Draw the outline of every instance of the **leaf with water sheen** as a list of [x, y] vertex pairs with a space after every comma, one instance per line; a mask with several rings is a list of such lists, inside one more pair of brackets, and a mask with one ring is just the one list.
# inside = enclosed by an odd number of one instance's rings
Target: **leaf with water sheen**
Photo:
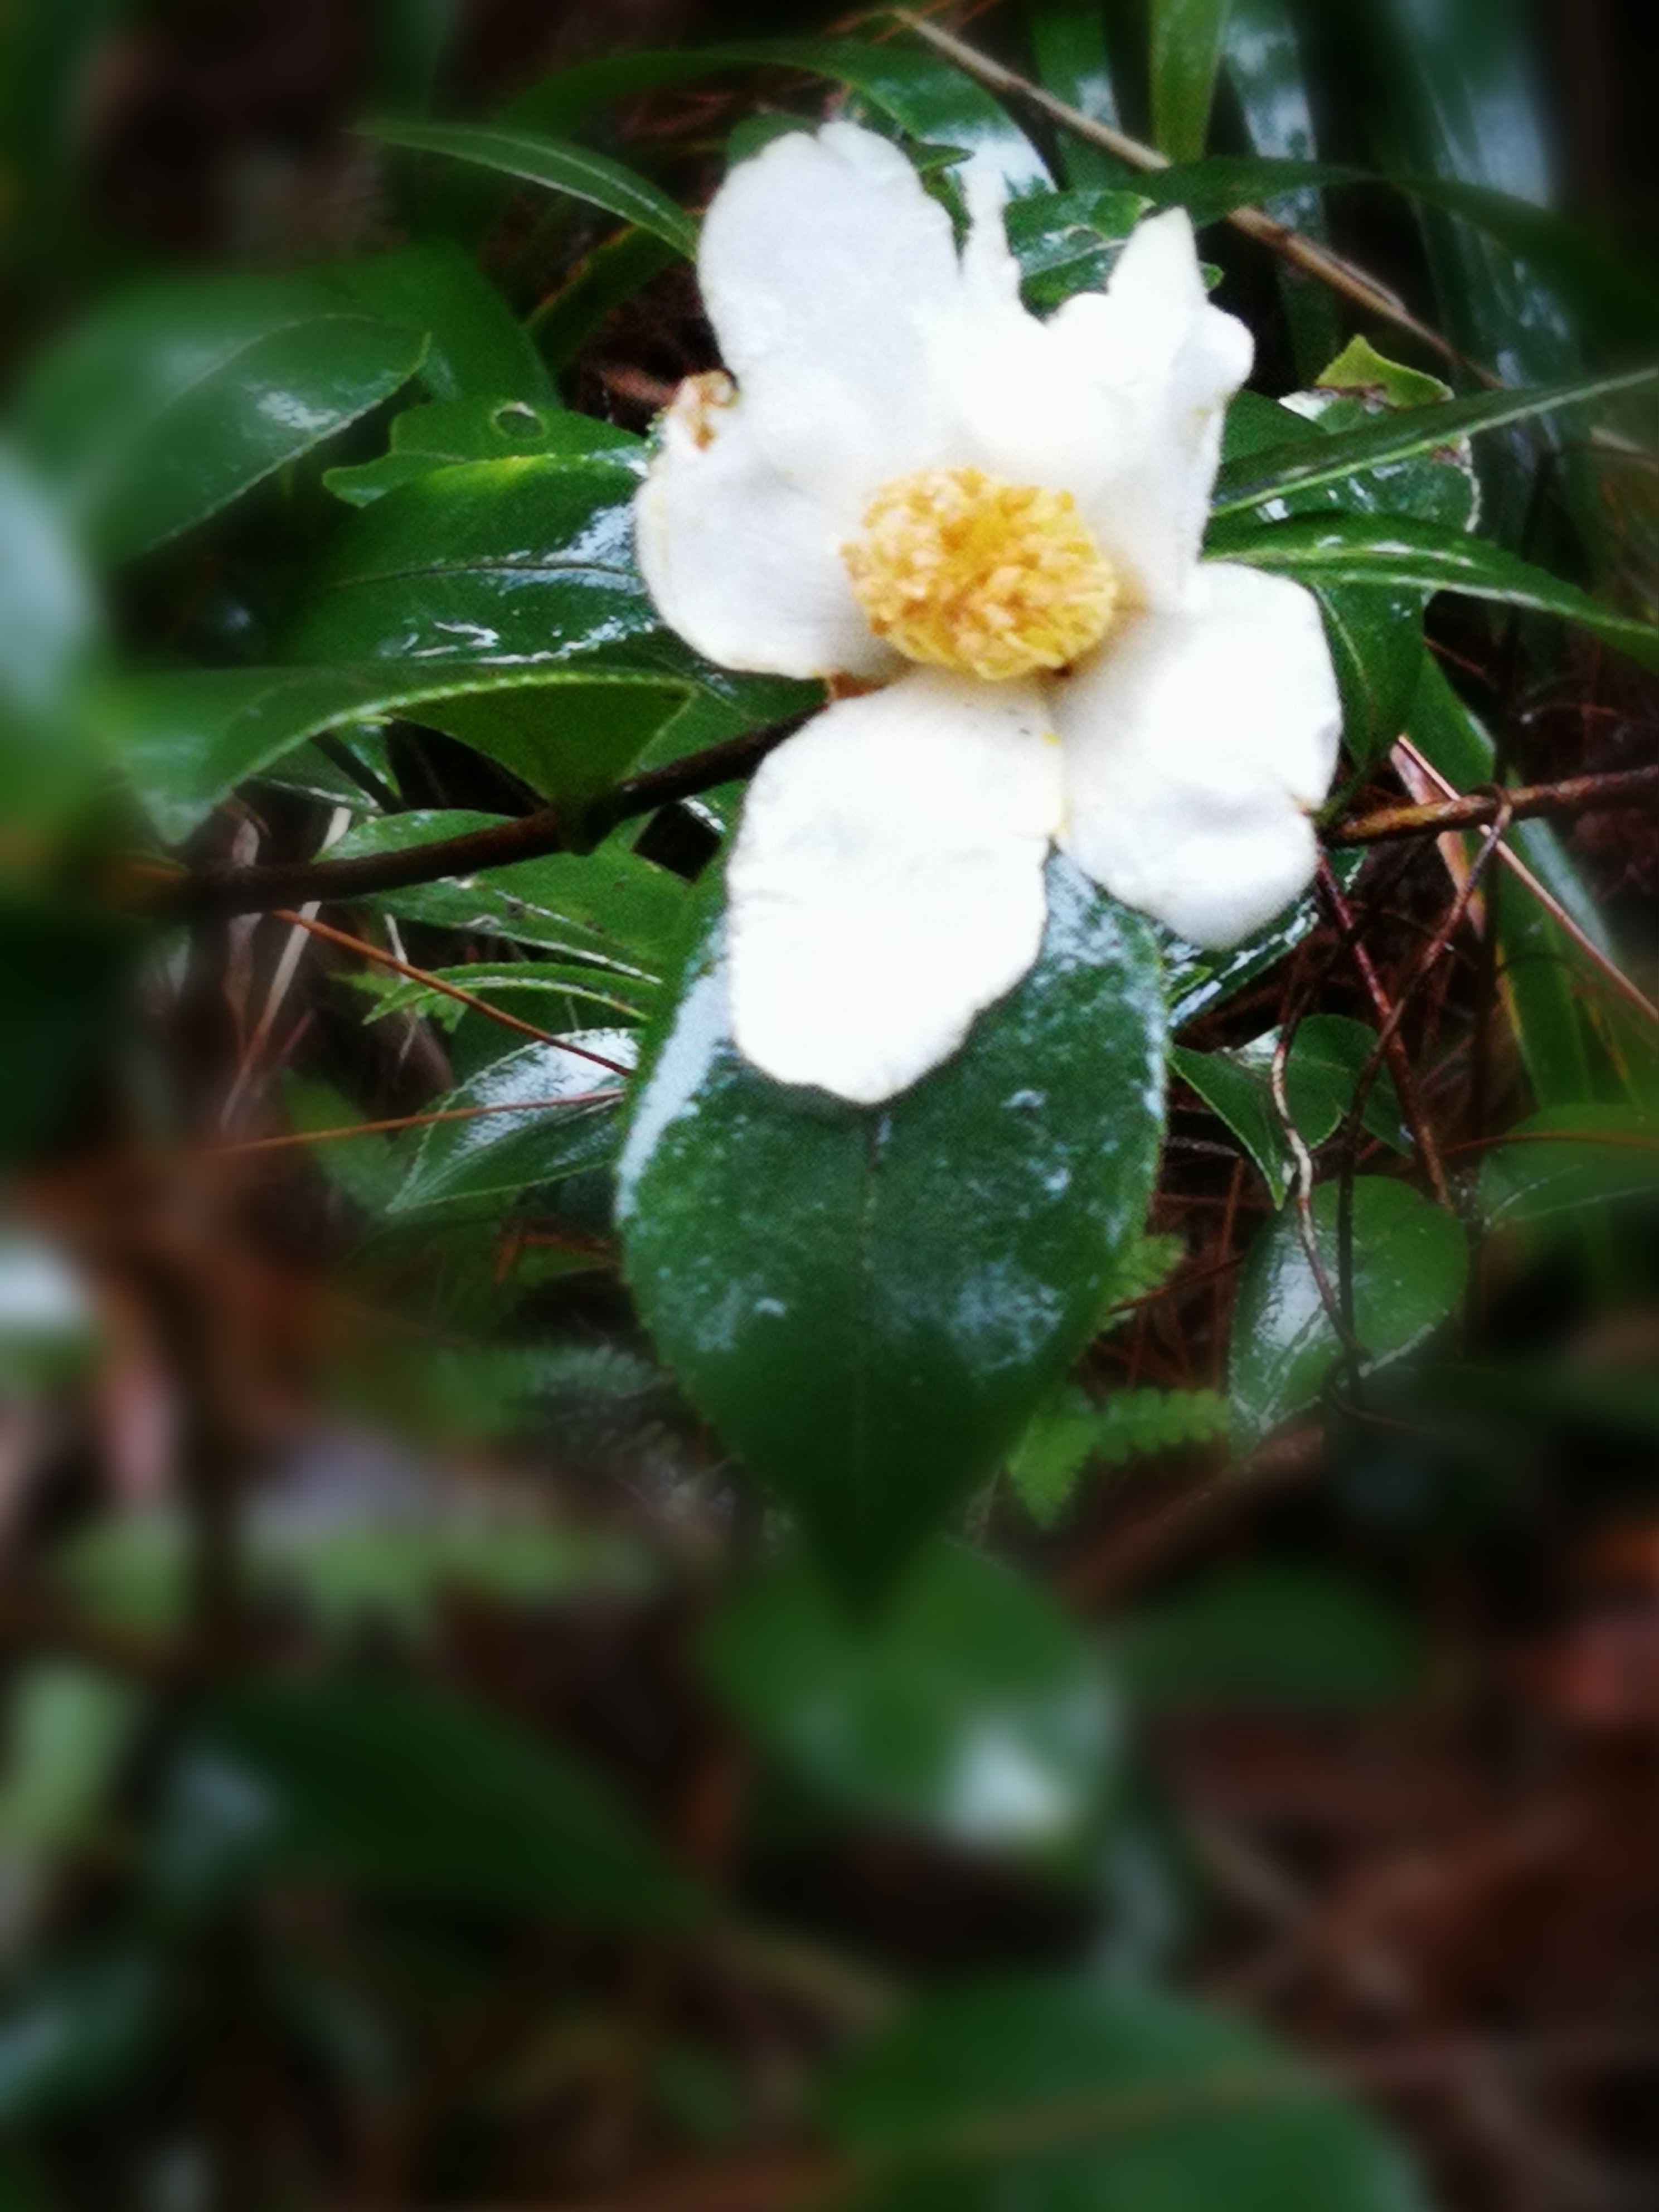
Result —
[[577, 198], [643, 229], [691, 258], [696, 251], [696, 227], [677, 204], [635, 173], [587, 148], [569, 142], [497, 126], [471, 124], [414, 124], [384, 122], [369, 126], [373, 136], [392, 146], [446, 155]]
[[434, 1112], [488, 1109], [469, 1119], [435, 1123], [428, 1128], [403, 1187], [387, 1210], [393, 1218], [462, 1199], [510, 1198], [607, 1160], [616, 1146], [622, 1081], [635, 1050], [629, 1032], [607, 1030], [579, 1033], [570, 1041], [616, 1064], [615, 1069], [560, 1044], [531, 1044], [492, 1061], [472, 1080], [434, 1103]]
[[1141, 1228], [1161, 1135], [1164, 1014], [1157, 945], [1149, 925], [1096, 892], [1066, 861], [1050, 863], [1048, 926], [1039, 962], [1010, 995], [981, 1018], [960, 1052], [888, 1105], [869, 1111], [771, 1082], [741, 1060], [730, 1042], [718, 927], [705, 940], [638, 1092], [619, 1173], [626, 1264], [637, 1301], [660, 1351], [738, 1458], [801, 1516], [823, 1565], [855, 1592], [888, 1576], [957, 1498], [999, 1464], [1039, 1401], [1091, 1332], [1121, 1251]]
[[[1296, 1211], [1288, 1209], [1259, 1232], [1247, 1259], [1234, 1311], [1230, 1388], [1237, 1425], [1250, 1441], [1315, 1400], [1340, 1346], [1304, 1249]], [[1403, 1182], [1364, 1175], [1353, 1180], [1352, 1281], [1354, 1329], [1369, 1369], [1407, 1350], [1449, 1315], [1462, 1296], [1468, 1267], [1467, 1243], [1461, 1224]], [[1331, 1181], [1313, 1192], [1312, 1208], [1318, 1248], [1328, 1282], [1340, 1293], [1338, 1183]]]
[[551, 404], [534, 404], [523, 399], [490, 396], [441, 401], [403, 410], [392, 422], [390, 451], [378, 460], [325, 471], [324, 482], [330, 492], [351, 506], [362, 506], [441, 467], [466, 462], [549, 454], [573, 459], [632, 460], [642, 471], [647, 442], [612, 424]]

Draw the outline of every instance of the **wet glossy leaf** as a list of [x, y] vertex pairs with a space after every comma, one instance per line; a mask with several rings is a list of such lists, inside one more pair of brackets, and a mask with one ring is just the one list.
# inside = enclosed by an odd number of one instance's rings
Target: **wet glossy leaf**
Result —
[[1486, 540], [1405, 517], [1334, 516], [1285, 521], [1255, 533], [1233, 535], [1231, 526], [1213, 538], [1211, 550], [1321, 588], [1333, 585], [1407, 586], [1429, 592], [1444, 590], [1560, 617], [1580, 625], [1647, 667], [1659, 667], [1659, 627], [1613, 613], [1581, 590]]
[[[574, 963], [520, 959], [477, 962], [429, 970], [441, 981], [452, 983], [540, 1027], [562, 1031], [578, 1030], [585, 1021], [592, 1024], [641, 1022], [653, 1012], [660, 993], [649, 979]], [[368, 1020], [375, 1021], [407, 1010], [451, 1022], [462, 1013], [456, 1002], [427, 986], [412, 981], [392, 981], [391, 988], [379, 992]]]
[[522, 399], [484, 397], [441, 402], [404, 410], [392, 420], [390, 452], [379, 460], [326, 471], [324, 481], [329, 491], [352, 506], [362, 506], [441, 467], [459, 463], [546, 453], [572, 459], [619, 460], [633, 457], [642, 468], [646, 442], [617, 426], [550, 404], [536, 405]]
[[544, 797], [581, 804], [623, 774], [648, 738], [690, 695], [687, 679], [528, 664], [387, 659], [353, 665], [188, 671], [133, 678], [103, 689], [98, 718], [109, 745], [164, 837], [180, 840], [243, 781], [271, 767], [314, 734], [376, 717], [400, 714], [461, 734], [510, 766]]
[[428, 345], [425, 332], [329, 300], [320, 285], [300, 279], [216, 283], [149, 292], [102, 313], [38, 368], [21, 405], [16, 430], [23, 449], [64, 501], [93, 548], [106, 559], [125, 559], [205, 520], [283, 465], [309, 452], [398, 390], [419, 367]]
[[1585, 1102], [1551, 1107], [1518, 1124], [1504, 1144], [1482, 1163], [1479, 1183], [1480, 1205], [1489, 1226], [1518, 1225], [1579, 1212], [1589, 1206], [1659, 1196], [1659, 1117], [1636, 1107]]
[[1139, 1706], [1266, 1705], [1347, 1710], [1402, 1702], [1420, 1685], [1425, 1656], [1409, 1621], [1358, 1585], [1314, 1569], [1267, 1565], [1226, 1571], [1181, 1594], [1130, 1613], [1110, 1637], [1113, 1673]]
[[799, 1514], [824, 1565], [854, 1591], [881, 1579], [975, 1481], [993, 1470], [1094, 1325], [1120, 1253], [1141, 1228], [1161, 1128], [1162, 994], [1152, 931], [1057, 860], [1049, 869], [1049, 927], [1038, 964], [1009, 997], [981, 1018], [961, 1052], [887, 1107], [867, 1112], [771, 1083], [738, 1058], [727, 1033], [717, 928], [704, 945], [635, 1106], [620, 1174], [626, 1262], [637, 1301], [661, 1352], [735, 1454]]
[[434, 1103], [433, 1112], [488, 1109], [469, 1119], [437, 1123], [428, 1128], [405, 1182], [388, 1210], [392, 1218], [462, 1199], [515, 1195], [608, 1159], [619, 1139], [616, 1110], [635, 1046], [629, 1032], [606, 1030], [580, 1033], [567, 1046], [532, 1044], [507, 1053], [465, 1085]]
[[[1288, 1208], [1257, 1234], [1246, 1262], [1234, 1311], [1230, 1388], [1237, 1425], [1247, 1440], [1254, 1440], [1289, 1414], [1313, 1402], [1340, 1350], [1338, 1340], [1304, 1249], [1296, 1210]], [[1355, 1332], [1369, 1369], [1397, 1356], [1424, 1337], [1452, 1311], [1462, 1292], [1468, 1266], [1467, 1243], [1461, 1224], [1403, 1182], [1362, 1175], [1353, 1182], [1352, 1294]], [[1341, 1279], [1337, 1229], [1339, 1184], [1324, 1182], [1313, 1194], [1313, 1218], [1327, 1279], [1340, 1296]]]
[[1103, 1672], [1087, 1640], [1038, 1589], [979, 1554], [944, 1544], [924, 1554], [886, 1612], [872, 1623], [851, 1621], [805, 1567], [777, 1568], [735, 1601], [713, 1626], [706, 1661], [717, 1692], [738, 1721], [771, 1753], [835, 1803], [985, 1849], [1050, 1847], [1076, 1835], [1100, 1803], [1114, 1729]]
[[1230, 0], [1151, 0], [1151, 95], [1155, 143], [1173, 161], [1183, 161], [1201, 154], [1206, 140]]
[[1030, 1978], [962, 1986], [924, 2000], [832, 2076], [825, 2105], [831, 2135], [870, 2175], [858, 2212], [1280, 2212], [1290, 2204], [1324, 2212], [1428, 2212], [1404, 2159], [1363, 2112], [1255, 2029], [1226, 2014], [1133, 1983]]
[[[1306, 938], [1317, 924], [1320, 911], [1312, 893], [1308, 893], [1261, 932], [1235, 947], [1219, 952], [1199, 949], [1166, 933], [1164, 939], [1165, 975], [1170, 1000], [1171, 1030], [1177, 1032], [1204, 1012], [1209, 1012], [1267, 972]], [[1363, 862], [1364, 854], [1347, 850], [1331, 856], [1334, 872], [1344, 890], [1352, 886]]]
[[1122, 245], [1147, 203], [1143, 197], [1125, 189], [1031, 193], [1010, 203], [1005, 212], [1006, 232], [1022, 272], [1022, 296], [1035, 313], [1054, 309], [1079, 291], [1103, 289]]
[[574, 143], [496, 126], [466, 124], [425, 124], [381, 122], [371, 126], [374, 135], [386, 143], [412, 150], [438, 154], [535, 183], [592, 204], [659, 238], [688, 257], [696, 255], [696, 228], [678, 204], [642, 178], [623, 166]]
[[1218, 477], [1212, 514], [1219, 516], [1257, 507], [1273, 496], [1334, 483], [1420, 455], [1431, 455], [1471, 434], [1577, 406], [1652, 383], [1659, 371], [1646, 368], [1618, 375], [1570, 379], [1538, 389], [1489, 392], [1431, 405], [1390, 408], [1353, 428], [1331, 431], [1322, 443], [1289, 435], [1284, 447], [1255, 453], [1225, 465]]
[[[1224, 28], [1224, 66], [1251, 146], [1257, 155], [1310, 161], [1316, 154], [1314, 120], [1295, 27], [1285, 0], [1231, 0]], [[1307, 381], [1336, 349], [1340, 321], [1334, 294], [1293, 266], [1279, 264], [1278, 280], [1298, 369]], [[1266, 208], [1274, 220], [1320, 241], [1328, 235], [1322, 195], [1316, 188], [1305, 187], [1272, 197]]]
[[245, 1687], [219, 1698], [202, 1717], [174, 1776], [154, 1872], [161, 1894], [180, 1905], [210, 1899], [251, 1878], [322, 1878], [509, 1912], [573, 1917], [586, 1926], [678, 1923], [696, 1912], [695, 1893], [601, 1788], [564, 1755], [489, 1711], [442, 1692], [389, 1680], [336, 1679]]

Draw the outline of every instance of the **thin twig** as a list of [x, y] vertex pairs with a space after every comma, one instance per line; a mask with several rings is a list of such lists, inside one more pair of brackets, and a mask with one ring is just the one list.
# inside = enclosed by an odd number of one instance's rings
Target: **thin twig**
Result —
[[412, 1127], [428, 1127], [499, 1115], [592, 1105], [617, 1099], [624, 1094], [617, 1087], [596, 1091], [443, 1109], [313, 1131], [289, 1132], [264, 1138], [211, 1146], [194, 1156], [197, 1160], [214, 1162], [363, 1136], [395, 1133]]
[[[1503, 810], [1510, 820], [1571, 816], [1585, 812], [1659, 805], [1659, 765], [1636, 769], [1586, 775], [1540, 785], [1510, 787], [1503, 793]], [[1498, 793], [1489, 789], [1442, 801], [1384, 807], [1339, 821], [1322, 833], [1327, 846], [1346, 848], [1480, 827], [1491, 822], [1501, 810]]]

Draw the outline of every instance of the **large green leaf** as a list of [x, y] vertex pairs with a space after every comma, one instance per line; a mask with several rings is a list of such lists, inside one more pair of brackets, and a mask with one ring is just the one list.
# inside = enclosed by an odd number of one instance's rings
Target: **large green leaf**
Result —
[[707, 1649], [708, 1670], [723, 1701], [750, 1733], [827, 1797], [857, 1811], [931, 1830], [955, 1841], [988, 1848], [1051, 1846], [1077, 1834], [1100, 1802], [1112, 1734], [1111, 1711], [1097, 1657], [1079, 1630], [1036, 1588], [981, 1555], [942, 1544], [926, 1553], [890, 1608], [872, 1623], [850, 1620], [806, 1570], [778, 1568], [739, 1597], [714, 1624]]
[[444, 155], [540, 185], [590, 204], [656, 236], [689, 257], [696, 256], [696, 227], [675, 202], [629, 168], [581, 145], [526, 131], [483, 125], [381, 122], [372, 126], [374, 135], [391, 145]]
[[326, 1679], [240, 1687], [216, 1698], [197, 1723], [173, 1775], [154, 1867], [161, 1893], [180, 1904], [213, 1896], [252, 1876], [320, 1877], [503, 1911], [568, 1916], [586, 1925], [678, 1923], [696, 1911], [694, 1893], [599, 1785], [563, 1755], [489, 1711], [441, 1692], [388, 1680]]
[[1230, 0], [1151, 0], [1151, 96], [1155, 143], [1172, 161], [1183, 161], [1200, 155], [1206, 142]]
[[283, 465], [314, 448], [395, 392], [419, 367], [428, 343], [423, 330], [358, 310], [309, 278], [169, 284], [105, 310], [38, 366], [21, 403], [16, 433], [26, 453], [59, 495], [94, 550], [107, 559], [123, 559], [191, 528]]
[[1483, 539], [1405, 517], [1334, 515], [1328, 518], [1297, 519], [1254, 532], [1225, 528], [1212, 534], [1211, 550], [1319, 587], [1347, 584], [1406, 586], [1430, 592], [1444, 590], [1572, 621], [1649, 668], [1659, 667], [1659, 627], [1614, 613], [1577, 587]]
[[861, 2212], [1426, 2212], [1426, 2203], [1402, 2157], [1358, 2109], [1257, 2030], [1228, 2015], [1139, 1984], [1095, 1980], [1019, 1979], [960, 1987], [925, 2000], [844, 2064], [829, 2084], [826, 2114], [833, 2137], [871, 2175]]
[[641, 1087], [621, 1167], [621, 1206], [629, 1280], [660, 1350], [742, 1462], [783, 1495], [807, 1526], [823, 1565], [854, 1589], [889, 1573], [960, 1494], [995, 1466], [1095, 1323], [1116, 1255], [1141, 1227], [1160, 1138], [1163, 1005], [1156, 944], [1148, 925], [1097, 895], [1066, 862], [1050, 864], [1048, 928], [1038, 964], [1009, 997], [980, 1019], [961, 1052], [887, 1106], [870, 1112], [773, 1084], [740, 1060], [728, 1037], [718, 927], [699, 952], [677, 1013]]
[[[1037, 0], [1026, 10], [1036, 78], [1048, 92], [1091, 118], [1115, 127], [1120, 122], [1103, 9], [1075, 0]], [[1058, 149], [1058, 161], [1064, 182], [1073, 190], [1096, 190], [1133, 184], [1137, 173], [1108, 150], [1067, 133]]]
[[14, 1977], [0, 2015], [0, 2128], [9, 2130], [58, 2121], [95, 2103], [140, 2070], [155, 2049], [166, 2010], [166, 1987], [155, 1960], [131, 1946], [111, 1945], [44, 1960], [31, 1971]]
[[1171, 1067], [1236, 1136], [1261, 1174], [1274, 1206], [1283, 1203], [1290, 1161], [1289, 1146], [1273, 1103], [1268, 1068], [1232, 1051], [1202, 1052], [1176, 1045], [1171, 1050]]
[[9, 449], [0, 445], [0, 819], [12, 825], [49, 824], [73, 807], [84, 793], [96, 768], [95, 756], [87, 741], [83, 708], [84, 680], [100, 638], [100, 617], [89, 580], [54, 504]]
[[[1311, 160], [1316, 152], [1313, 115], [1295, 26], [1285, 0], [1231, 0], [1224, 32], [1224, 65], [1251, 145], [1258, 155]], [[1278, 280], [1298, 370], [1307, 381], [1334, 352], [1340, 338], [1336, 301], [1329, 289], [1288, 264], [1280, 264]], [[1321, 241], [1328, 235], [1322, 194], [1317, 188], [1305, 187], [1272, 197], [1266, 212], [1289, 228]]]
[[[1291, 1207], [1257, 1234], [1246, 1262], [1233, 1315], [1230, 1387], [1237, 1426], [1249, 1441], [1315, 1400], [1340, 1346], [1304, 1249], [1297, 1211]], [[1462, 1293], [1468, 1263], [1467, 1243], [1459, 1223], [1403, 1182], [1362, 1175], [1353, 1182], [1352, 1294], [1354, 1332], [1369, 1368], [1403, 1352], [1446, 1317]], [[1326, 1279], [1340, 1294], [1337, 1213], [1340, 1187], [1331, 1181], [1314, 1191], [1311, 1212]]]

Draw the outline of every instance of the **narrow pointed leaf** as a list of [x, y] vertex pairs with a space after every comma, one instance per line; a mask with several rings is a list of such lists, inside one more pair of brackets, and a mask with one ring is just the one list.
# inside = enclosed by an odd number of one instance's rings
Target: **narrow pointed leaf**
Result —
[[380, 122], [369, 126], [372, 135], [393, 146], [444, 155], [539, 185], [586, 202], [650, 233], [689, 258], [696, 252], [696, 227], [673, 200], [629, 169], [588, 149], [566, 141], [490, 125]]

